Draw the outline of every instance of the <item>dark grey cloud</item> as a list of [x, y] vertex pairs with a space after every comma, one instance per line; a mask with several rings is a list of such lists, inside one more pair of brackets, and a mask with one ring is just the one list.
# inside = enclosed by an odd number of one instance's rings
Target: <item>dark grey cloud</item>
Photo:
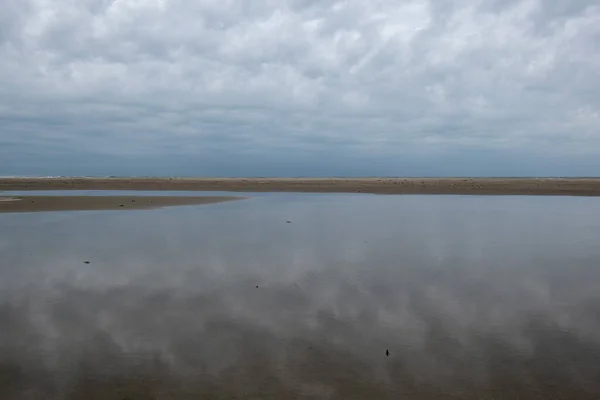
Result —
[[537, 0], [519, 1], [482, 0], [470, 2], [399, 1], [337, 1], [279, 0], [269, 2], [156, 0], [148, 1], [3, 0], [0, 27], [0, 152], [15, 151], [54, 143], [60, 151], [84, 151], [100, 155], [204, 154], [215, 150], [273, 152], [285, 149], [307, 153], [323, 148], [363, 158], [466, 150], [537, 152], [566, 157], [596, 154], [600, 148], [600, 78], [600, 6], [594, 1], [550, 2]]

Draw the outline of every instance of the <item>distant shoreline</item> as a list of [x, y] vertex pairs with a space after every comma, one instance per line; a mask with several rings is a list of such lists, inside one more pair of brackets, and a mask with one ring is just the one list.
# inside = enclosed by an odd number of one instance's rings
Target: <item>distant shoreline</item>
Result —
[[50, 177], [42, 178], [9, 177], [0, 179], [0, 191], [61, 190], [102, 190], [167, 191], [216, 191], [239, 192], [291, 192], [314, 193], [365, 193], [378, 194], [495, 195], [531, 195], [600, 196], [600, 178], [137, 178]]

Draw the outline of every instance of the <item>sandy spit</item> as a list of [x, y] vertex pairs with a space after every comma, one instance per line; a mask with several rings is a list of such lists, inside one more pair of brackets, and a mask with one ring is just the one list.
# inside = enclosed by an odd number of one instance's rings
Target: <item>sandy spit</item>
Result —
[[122, 210], [151, 209], [171, 206], [194, 205], [209, 204], [242, 199], [244, 197], [226, 197], [204, 196], [191, 197], [177, 196], [14, 196], [9, 198], [11, 201], [1, 201], [6, 198], [0, 197], [0, 213], [55, 211], [92, 210]]

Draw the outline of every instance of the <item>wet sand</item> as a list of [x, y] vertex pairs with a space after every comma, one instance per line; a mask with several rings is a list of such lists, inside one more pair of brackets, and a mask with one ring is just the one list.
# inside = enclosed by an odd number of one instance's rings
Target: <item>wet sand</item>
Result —
[[56, 211], [93, 210], [123, 210], [148, 209], [175, 206], [209, 204], [244, 199], [241, 197], [229, 197], [201, 196], [194, 197], [174, 196], [11, 196], [9, 197], [0, 197], [0, 213]]
[[439, 194], [488, 195], [560, 195], [583, 196], [600, 196], [600, 178], [0, 178], [0, 190], [147, 190], [151, 191], [160, 190], [255, 192], [301, 192], [324, 193], [362, 193], [385, 194]]

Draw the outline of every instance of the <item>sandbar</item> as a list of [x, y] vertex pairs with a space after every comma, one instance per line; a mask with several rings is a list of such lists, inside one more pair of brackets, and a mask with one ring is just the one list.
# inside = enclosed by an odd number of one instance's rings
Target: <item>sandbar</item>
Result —
[[9, 197], [0, 197], [0, 213], [36, 212], [49, 211], [104, 210], [126, 210], [149, 209], [176, 206], [209, 204], [242, 199], [244, 197], [188, 196], [11, 196]]

